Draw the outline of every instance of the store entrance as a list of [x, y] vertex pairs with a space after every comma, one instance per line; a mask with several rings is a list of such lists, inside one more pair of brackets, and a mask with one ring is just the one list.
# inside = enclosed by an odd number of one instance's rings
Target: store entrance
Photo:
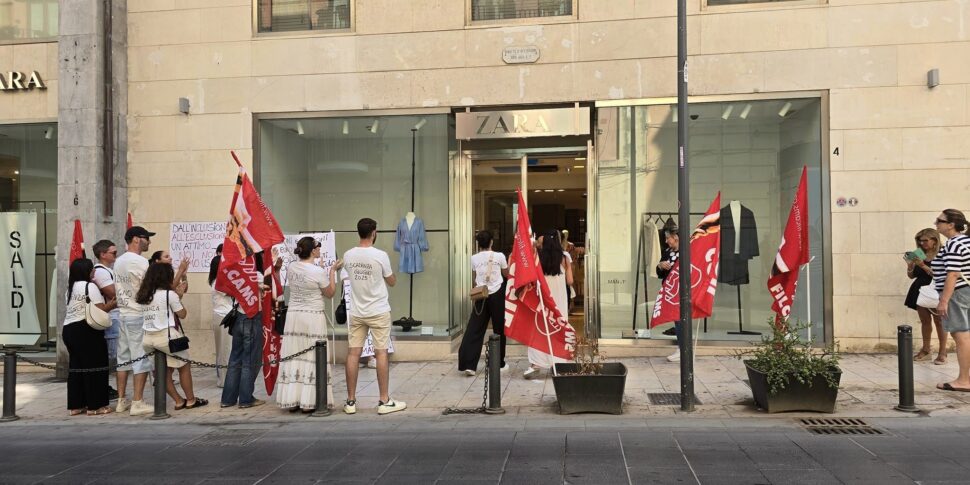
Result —
[[533, 231], [538, 235], [556, 230], [568, 259], [574, 282], [569, 288], [568, 308], [560, 309], [581, 336], [586, 325], [585, 290], [588, 198], [587, 183], [587, 150], [538, 151], [527, 153], [507, 152], [499, 153], [481, 152], [470, 154], [471, 163], [472, 225], [474, 232], [487, 229], [493, 236], [493, 248], [508, 257], [512, 250], [518, 201], [515, 189], [522, 187]]

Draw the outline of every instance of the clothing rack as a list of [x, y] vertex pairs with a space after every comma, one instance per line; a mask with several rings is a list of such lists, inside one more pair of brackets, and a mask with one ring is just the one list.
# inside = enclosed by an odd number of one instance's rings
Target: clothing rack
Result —
[[[413, 319], [413, 274], [409, 274], [409, 311], [407, 317], [403, 317], [393, 322], [394, 325], [401, 326], [403, 331], [410, 332], [413, 327], [422, 325], [422, 321]], [[415, 205], [415, 193], [416, 165], [416, 134], [419, 128], [416, 126], [411, 128], [412, 137], [411, 176], [411, 201], [410, 212], [414, 213]]]

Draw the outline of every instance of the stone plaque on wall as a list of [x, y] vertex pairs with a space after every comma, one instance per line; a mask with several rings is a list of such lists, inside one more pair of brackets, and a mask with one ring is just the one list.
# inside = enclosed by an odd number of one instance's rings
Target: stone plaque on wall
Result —
[[502, 59], [507, 64], [532, 63], [537, 62], [540, 57], [540, 49], [536, 46], [510, 46], [504, 48], [502, 52]]

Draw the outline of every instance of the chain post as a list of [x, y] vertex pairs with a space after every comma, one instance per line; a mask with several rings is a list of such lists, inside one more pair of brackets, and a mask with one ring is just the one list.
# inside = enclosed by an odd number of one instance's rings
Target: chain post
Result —
[[501, 368], [502, 364], [501, 359], [501, 351], [500, 347], [501, 337], [493, 333], [489, 337], [487, 344], [486, 361], [486, 382], [485, 386], [489, 400], [488, 407], [483, 410], [489, 414], [504, 414], [505, 412], [501, 404]]
[[915, 407], [914, 400], [913, 374], [912, 329], [911, 325], [899, 325], [897, 328], [897, 341], [898, 345], [897, 349], [899, 393], [899, 403], [894, 409], [904, 412], [919, 412], [919, 408]]
[[161, 351], [156, 350], [154, 353], [155, 367], [154, 396], [154, 413], [151, 419], [155, 420], [166, 419], [170, 417], [166, 410], [166, 400], [167, 354]]
[[16, 414], [16, 375], [17, 357], [16, 350], [9, 348], [5, 350], [4, 359], [4, 380], [3, 391], [4, 389], [2, 416], [0, 422], [8, 422], [20, 419]]
[[329, 379], [327, 369], [328, 353], [327, 342], [324, 340], [317, 340], [315, 344], [316, 398], [316, 408], [310, 416], [317, 417], [323, 417], [330, 416], [332, 412], [329, 407], [327, 391]]

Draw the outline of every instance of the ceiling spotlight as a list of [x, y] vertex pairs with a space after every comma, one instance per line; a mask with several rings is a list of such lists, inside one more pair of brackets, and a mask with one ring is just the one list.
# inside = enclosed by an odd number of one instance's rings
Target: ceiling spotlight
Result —
[[369, 129], [369, 130], [372, 134], [376, 134], [379, 126], [379, 120], [375, 119]]
[[554, 190], [552, 189], [544, 189], [544, 192], [554, 192]]
[[296, 124], [296, 128], [298, 136], [299, 135], [304, 135], [304, 129], [301, 121], [297, 121]]
[[344, 120], [342, 124], [342, 134], [344, 135], [348, 135], [349, 133], [349, 124], [348, 120]]
[[577, 161], [585, 161], [586, 159], [585, 155], [580, 157], [575, 157], [574, 160]]
[[415, 131], [419, 130], [425, 125], [427, 121], [426, 118], [422, 118], [419, 122], [415, 124], [413, 128]]
[[733, 105], [728, 105], [723, 111], [721, 117], [724, 120], [728, 120], [733, 110]]
[[44, 138], [48, 140], [52, 139], [53, 133], [53, 128], [46, 128], [44, 134]]
[[20, 174], [19, 170], [14, 170], [14, 174], [18, 175]]
[[564, 189], [557, 189], [557, 192], [564, 192]]
[[576, 169], [582, 169], [586, 167], [583, 165], [574, 165], [573, 168]]
[[739, 116], [742, 119], [746, 119], [748, 116], [752, 108], [752, 104], [748, 103], [741, 112]]
[[534, 190], [535, 193], [538, 193], [542, 191], [539, 189]]
[[786, 102], [779, 111], [778, 114], [781, 117], [785, 117], [787, 113], [788, 113], [792, 106], [792, 102]]

